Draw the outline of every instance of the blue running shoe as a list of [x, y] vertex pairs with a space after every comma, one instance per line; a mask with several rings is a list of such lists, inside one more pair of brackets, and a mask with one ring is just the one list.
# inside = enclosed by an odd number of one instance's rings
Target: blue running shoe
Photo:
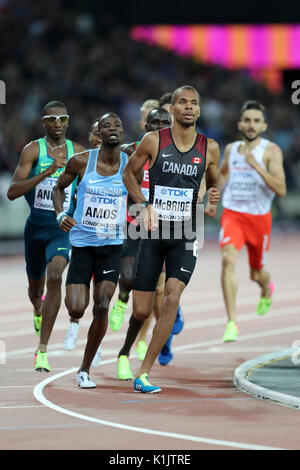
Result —
[[162, 388], [154, 386], [149, 383], [147, 374], [145, 373], [141, 375], [141, 376], [134, 380], [134, 392], [149, 393], [157, 393], [161, 392]]
[[184, 320], [182, 311], [180, 305], [178, 305], [177, 314], [172, 330], [172, 333], [175, 335], [179, 334], [182, 330], [184, 326]]
[[171, 343], [173, 338], [173, 334], [172, 331], [167, 341], [163, 347], [158, 357], [159, 363], [162, 365], [166, 365], [170, 363], [173, 358], [173, 355], [171, 351]]

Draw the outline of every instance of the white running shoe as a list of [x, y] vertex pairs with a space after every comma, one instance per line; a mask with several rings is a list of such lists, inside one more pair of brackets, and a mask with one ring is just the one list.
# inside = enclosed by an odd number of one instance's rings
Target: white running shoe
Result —
[[94, 368], [98, 367], [99, 364], [101, 360], [102, 355], [101, 346], [102, 345], [100, 345], [96, 353], [92, 362], [92, 367]]
[[96, 388], [96, 384], [89, 379], [89, 376], [87, 372], [82, 372], [78, 373], [76, 378], [77, 380], [77, 385], [81, 388], [85, 389]]
[[80, 326], [79, 323], [71, 322], [65, 338], [64, 343], [64, 348], [69, 351], [74, 350], [76, 347], [77, 343], [77, 339]]

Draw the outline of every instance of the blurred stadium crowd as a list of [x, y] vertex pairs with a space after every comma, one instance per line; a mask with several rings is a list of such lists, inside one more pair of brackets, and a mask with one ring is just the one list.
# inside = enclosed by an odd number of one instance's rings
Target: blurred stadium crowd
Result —
[[257, 99], [266, 106], [269, 129], [266, 136], [280, 145], [283, 151], [288, 190], [300, 191], [300, 116], [298, 108], [291, 101], [291, 89], [276, 95], [269, 93], [262, 83], [254, 81], [246, 70], [233, 71], [201, 64], [192, 59], [181, 57], [170, 52], [130, 40], [128, 27], [113, 24], [113, 18], [106, 14], [95, 16], [87, 12], [64, 10], [60, 0], [48, 2], [33, 2], [22, 0], [0, 0], [0, 42], [1, 79], [6, 83], [6, 105], [0, 105], [0, 173], [13, 173], [21, 151], [26, 143], [41, 136], [40, 116], [43, 105], [50, 100], [60, 100], [67, 104], [70, 115], [70, 125], [68, 137], [88, 146], [87, 138], [90, 126], [95, 117], [107, 111], [113, 111], [119, 114], [123, 121], [125, 132], [125, 142], [130, 142], [142, 133], [138, 125], [141, 104], [148, 98], [157, 98], [183, 84], [191, 84], [197, 88], [202, 98], [199, 131], [217, 140], [222, 150], [227, 143], [238, 138], [236, 123], [242, 103], [249, 99]]

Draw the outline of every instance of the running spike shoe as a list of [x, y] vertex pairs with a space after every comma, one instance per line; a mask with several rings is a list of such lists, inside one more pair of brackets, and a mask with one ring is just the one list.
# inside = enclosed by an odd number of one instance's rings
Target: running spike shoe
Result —
[[274, 286], [273, 282], [270, 282], [269, 285], [270, 293], [270, 297], [261, 297], [258, 303], [256, 310], [257, 314], [261, 316], [265, 315], [271, 307], [272, 303], [272, 297], [274, 290]]
[[122, 356], [118, 357], [117, 364], [117, 376], [118, 380], [132, 380], [133, 376], [132, 372], [130, 368], [129, 358], [124, 355], [120, 355]]
[[115, 301], [115, 302], [109, 316], [109, 324], [112, 331], [118, 331], [121, 327], [123, 323], [126, 310], [127, 310], [128, 306], [128, 305], [119, 299]]
[[134, 392], [149, 393], [157, 393], [161, 392], [162, 389], [159, 387], [151, 385], [148, 380], [148, 375], [145, 373], [139, 377], [134, 380]]
[[47, 353], [39, 352], [41, 351], [37, 350], [34, 359], [34, 368], [36, 371], [43, 372], [50, 372], [51, 369], [48, 363], [48, 360]]
[[238, 332], [239, 334], [238, 328], [235, 322], [231, 320], [227, 322], [226, 329], [223, 337], [223, 341], [226, 342], [230, 342], [235, 341], [237, 340]]

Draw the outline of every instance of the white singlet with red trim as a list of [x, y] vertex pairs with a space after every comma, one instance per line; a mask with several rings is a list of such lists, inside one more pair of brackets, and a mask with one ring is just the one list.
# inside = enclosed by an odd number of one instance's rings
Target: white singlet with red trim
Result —
[[[245, 162], [245, 156], [240, 154], [238, 150], [243, 141], [237, 141], [232, 144], [229, 159], [229, 173], [228, 180], [225, 186], [222, 199], [222, 206], [233, 211], [257, 215], [267, 214], [270, 210], [275, 193], [269, 189], [265, 182], [255, 169]], [[259, 165], [266, 169], [263, 160], [264, 153], [270, 141], [262, 138], [259, 144], [251, 151]]]

